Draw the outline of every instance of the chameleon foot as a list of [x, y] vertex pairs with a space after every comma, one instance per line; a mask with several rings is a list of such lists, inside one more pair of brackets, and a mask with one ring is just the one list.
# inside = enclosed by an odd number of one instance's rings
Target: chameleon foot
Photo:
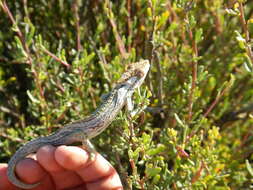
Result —
[[97, 152], [96, 151], [94, 147], [91, 142], [87, 139], [86, 138], [83, 142], [82, 140], [82, 145], [84, 149], [88, 152], [89, 156], [89, 161], [95, 161]]

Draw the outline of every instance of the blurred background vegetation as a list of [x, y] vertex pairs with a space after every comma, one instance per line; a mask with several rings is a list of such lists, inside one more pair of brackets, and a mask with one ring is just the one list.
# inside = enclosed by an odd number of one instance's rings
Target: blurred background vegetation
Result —
[[152, 65], [145, 84], [134, 96], [135, 107], [139, 110], [138, 115], [130, 120], [123, 110], [110, 127], [98, 137], [92, 140], [97, 150], [111, 162], [119, 173], [126, 189], [175, 189], [253, 189], [253, 77], [253, 54], [252, 50], [253, 20], [253, 1], [235, 0], [126, 0], [117, 1], [101, 0], [84, 1], [78, 0], [56, 1], [34, 0], [7, 1], [1, 0], [0, 20], [0, 162], [7, 162], [16, 149], [27, 141], [50, 133], [66, 123], [83, 118], [93, 111], [100, 102], [100, 96], [111, 89], [128, 63], [142, 59], [149, 59]]

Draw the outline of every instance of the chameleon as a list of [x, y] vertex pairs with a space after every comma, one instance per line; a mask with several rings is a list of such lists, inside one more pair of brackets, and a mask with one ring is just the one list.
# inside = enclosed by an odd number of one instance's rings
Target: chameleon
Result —
[[132, 100], [131, 99], [135, 89], [139, 88], [143, 82], [150, 68], [150, 64], [148, 60], [141, 60], [141, 61], [129, 64], [126, 70], [121, 77], [117, 82], [115, 86], [103, 99], [102, 103], [90, 115], [81, 120], [76, 121], [65, 125], [60, 129], [50, 135], [34, 139], [19, 148], [11, 158], [8, 164], [7, 172], [8, 180], [16, 186], [25, 189], [31, 189], [39, 185], [40, 182], [33, 184], [27, 184], [23, 182], [16, 176], [15, 171], [16, 164], [27, 156], [36, 152], [40, 148], [46, 145], [60, 146], [61, 145], [67, 145], [71, 144], [75, 142], [81, 142], [83, 146], [87, 151], [91, 158], [96, 152], [93, 146], [89, 140], [98, 135], [108, 127], [120, 111], [125, 105], [130, 112], [133, 107]]

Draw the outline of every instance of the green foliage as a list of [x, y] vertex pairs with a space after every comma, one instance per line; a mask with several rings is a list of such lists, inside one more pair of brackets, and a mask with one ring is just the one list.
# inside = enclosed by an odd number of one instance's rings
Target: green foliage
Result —
[[137, 115], [131, 119], [126, 112], [122, 111], [109, 128], [98, 137], [92, 140], [98, 151], [106, 157], [115, 167], [119, 173], [126, 189], [174, 189], [218, 189], [222, 190], [235, 189], [251, 189], [253, 181], [253, 140], [252, 135], [253, 115], [253, 80], [252, 76], [253, 68], [252, 36], [253, 32], [253, 1], [204, 0], [200, 1], [176, 0], [171, 1], [159, 0], [85, 1], [44, 1], [40, 0], [18, 1], [8, 1], [7, 8], [5, 2], [1, 0], [0, 37], [0, 162], [6, 162], [19, 146], [30, 140], [43, 135], [47, 135], [66, 123], [80, 119], [86, 116], [96, 108], [102, 95], [109, 92], [123, 71], [126, 64], [143, 58], [149, 59], [152, 65], [145, 84], [134, 95], [134, 99]]

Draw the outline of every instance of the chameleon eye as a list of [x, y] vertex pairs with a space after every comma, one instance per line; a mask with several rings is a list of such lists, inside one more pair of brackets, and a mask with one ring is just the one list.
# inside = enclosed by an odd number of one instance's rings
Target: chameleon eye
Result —
[[128, 65], [127, 68], [127, 70], [130, 70], [134, 67], [132, 65]]
[[140, 78], [144, 76], [144, 73], [143, 72], [139, 70], [135, 70], [136, 76], [138, 76]]

